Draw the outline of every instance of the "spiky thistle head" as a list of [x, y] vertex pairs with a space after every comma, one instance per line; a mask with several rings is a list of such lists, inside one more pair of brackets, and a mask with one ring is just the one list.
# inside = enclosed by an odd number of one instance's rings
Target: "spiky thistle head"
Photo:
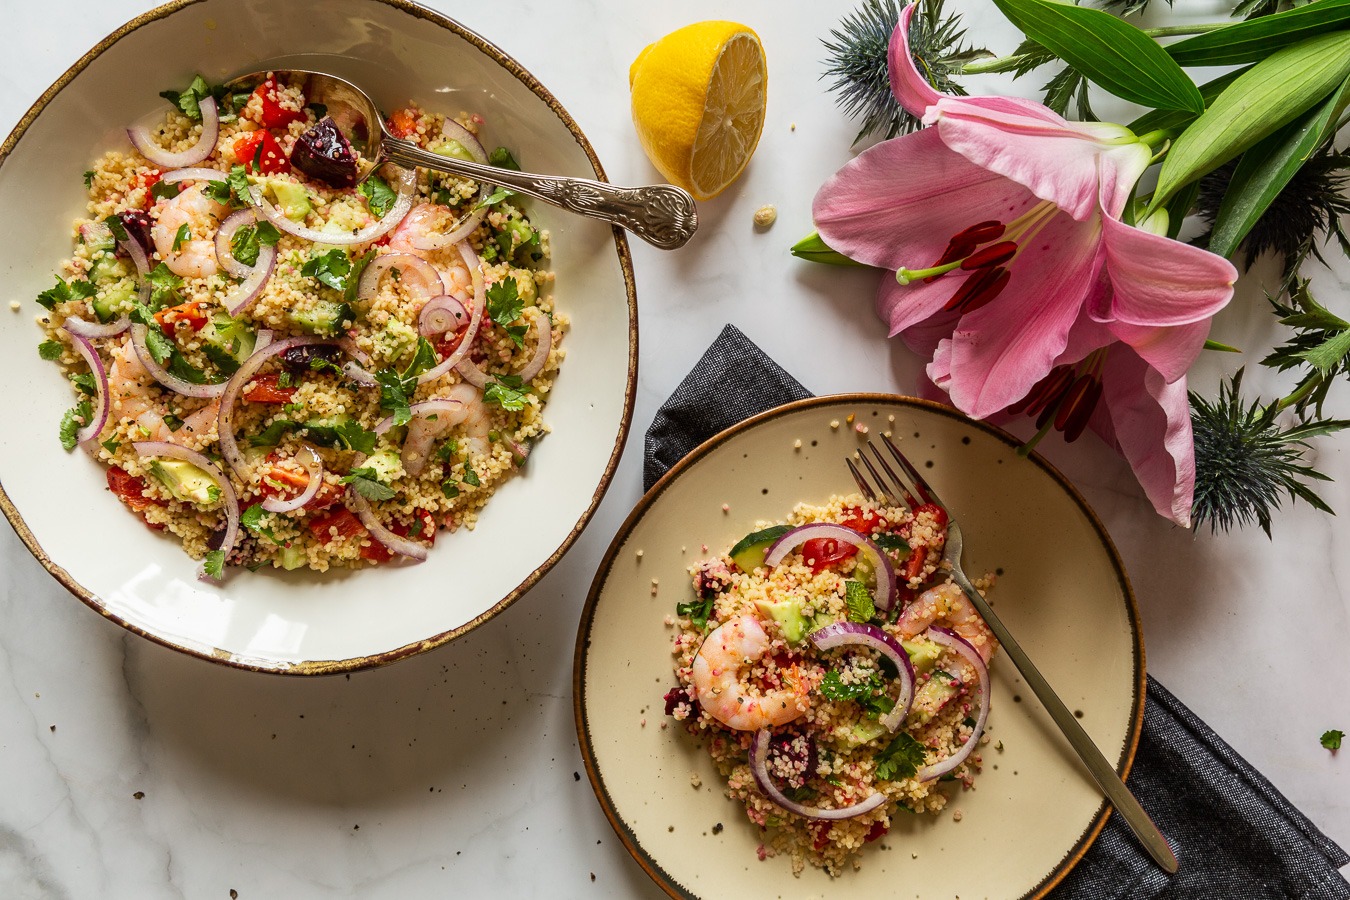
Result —
[[[854, 143], [874, 132], [883, 132], [886, 139], [918, 129], [922, 123], [898, 103], [891, 90], [888, 63], [888, 47], [904, 4], [899, 0], [864, 0], [863, 5], [844, 17], [823, 43], [829, 54], [822, 78], [834, 78], [828, 89], [837, 93], [837, 101], [846, 114], [863, 122]], [[944, 16], [944, 0], [922, 0], [910, 23], [909, 43], [912, 54], [934, 88], [941, 93], [964, 95], [965, 91], [954, 79], [965, 62], [990, 54], [961, 45], [966, 34], [958, 15]]]
[[[1350, 213], [1350, 198], [1345, 194], [1350, 182], [1350, 153], [1327, 150], [1313, 157], [1302, 166], [1261, 216], [1240, 244], [1244, 267], [1266, 252], [1281, 254], [1286, 274], [1291, 273], [1310, 254], [1323, 261], [1317, 246], [1322, 240], [1334, 236], [1346, 253], [1350, 255], [1350, 239], [1342, 228], [1341, 217]], [[1234, 160], [1202, 178], [1196, 201], [1196, 211], [1213, 226], [1237, 165]], [[1196, 241], [1203, 246], [1209, 242], [1207, 233]]]
[[1339, 420], [1305, 422], [1285, 430], [1277, 424], [1278, 405], [1246, 404], [1241, 395], [1242, 370], [1221, 385], [1217, 400], [1211, 402], [1191, 391], [1190, 396], [1196, 470], [1192, 520], [1197, 529], [1208, 522], [1212, 532], [1258, 523], [1269, 537], [1273, 511], [1279, 508], [1284, 493], [1292, 500], [1301, 499], [1320, 510], [1331, 513], [1330, 507], [1304, 482], [1330, 479], [1302, 461], [1310, 438], [1345, 428], [1350, 422]]

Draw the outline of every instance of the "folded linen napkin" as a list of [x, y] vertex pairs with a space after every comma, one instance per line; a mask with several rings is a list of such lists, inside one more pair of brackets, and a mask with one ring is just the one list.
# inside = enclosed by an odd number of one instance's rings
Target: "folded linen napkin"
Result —
[[[1111, 816], [1098, 839], [1062, 883], [1048, 895], [1053, 900], [1192, 900], [1290, 900], [1350, 900], [1350, 886], [1338, 871], [1350, 858], [1201, 720], [1155, 680], [1149, 676], [1143, 729], [1128, 785], [1170, 841], [1180, 861], [1179, 874], [1169, 877], [1153, 863], [1118, 816]], [[645, 437], [644, 484], [648, 489], [676, 462], [708, 437], [752, 415], [811, 394], [734, 327], [729, 324], [656, 415]]]

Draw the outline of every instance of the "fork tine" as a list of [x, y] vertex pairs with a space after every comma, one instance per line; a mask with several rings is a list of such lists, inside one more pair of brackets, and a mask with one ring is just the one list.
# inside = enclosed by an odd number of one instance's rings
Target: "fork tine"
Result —
[[913, 483], [917, 494], [922, 497], [925, 503], [930, 503], [941, 507], [942, 504], [933, 490], [926, 482], [915, 468], [899, 450], [891, 439], [883, 434], [882, 439], [897, 463]]
[[[891, 484], [895, 486], [891, 493], [898, 491], [897, 496], [902, 496], [906, 505], [912, 510], [917, 508], [921, 504], [915, 497], [904, 480], [898, 476], [882, 456], [876, 447], [869, 439], [867, 446], [876, 461], [889, 477]], [[864, 453], [863, 458], [867, 459]]]
[[874, 480], [876, 485], [876, 489], [872, 498], [878, 500], [889, 503], [891, 500], [891, 493], [885, 480], [878, 472], [866, 455], [858, 451], [856, 455], [871, 475]]
[[845, 461], [856, 483], [864, 497], [870, 500], [876, 500], [876, 496], [872, 488], [856, 467], [852, 459], [846, 457]]

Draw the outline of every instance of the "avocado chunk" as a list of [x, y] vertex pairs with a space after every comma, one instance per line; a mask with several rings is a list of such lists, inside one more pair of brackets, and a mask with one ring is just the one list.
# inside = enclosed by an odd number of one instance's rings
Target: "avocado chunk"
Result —
[[748, 573], [764, 565], [765, 556], [768, 550], [777, 539], [790, 530], [788, 526], [778, 525], [754, 532], [741, 539], [730, 551], [731, 558], [742, 571]]
[[241, 320], [235, 319], [223, 312], [216, 312], [199, 333], [207, 353], [214, 363], [229, 374], [237, 370], [242, 363], [252, 355], [256, 342], [256, 333]]
[[355, 320], [355, 313], [348, 303], [320, 299], [309, 309], [289, 309], [286, 314], [287, 319], [295, 326], [315, 334], [329, 334], [337, 332], [347, 323]]
[[964, 692], [964, 685], [958, 678], [945, 670], [934, 669], [930, 678], [916, 690], [913, 704], [909, 713], [909, 720], [920, 725], [928, 722], [952, 700]]
[[312, 210], [312, 205], [307, 191], [302, 185], [292, 182], [278, 179], [269, 182], [269, 186], [276, 199], [277, 205], [287, 219], [298, 222], [303, 222]]
[[909, 657], [911, 663], [918, 674], [931, 670], [944, 652], [944, 648], [935, 642], [920, 638], [916, 638], [912, 640], [901, 640], [901, 645]]
[[208, 505], [217, 501], [221, 495], [221, 489], [214, 479], [203, 470], [185, 461], [173, 459], [155, 459], [149, 463], [149, 473], [159, 480], [175, 499], [200, 505]]
[[788, 642], [794, 644], [800, 642], [807, 632], [808, 622], [802, 613], [803, 600], [799, 598], [789, 598], [775, 601], [761, 599], [754, 601], [757, 609], [762, 616], [773, 619], [779, 624]]
[[307, 559], [305, 551], [299, 546], [298, 542], [293, 542], [279, 549], [277, 558], [283, 568], [289, 572], [307, 565]]

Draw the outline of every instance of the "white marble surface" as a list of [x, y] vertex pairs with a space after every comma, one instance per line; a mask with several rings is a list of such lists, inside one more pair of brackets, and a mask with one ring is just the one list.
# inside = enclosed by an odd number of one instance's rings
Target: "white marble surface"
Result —
[[[96, 616], [51, 580], [6, 528], [0, 528], [0, 897], [11, 898], [329, 897], [464, 896], [662, 897], [621, 848], [579, 772], [570, 689], [574, 628], [594, 567], [618, 524], [641, 493], [640, 439], [656, 408], [726, 322], [734, 322], [817, 393], [865, 389], [913, 390], [917, 362], [887, 339], [870, 311], [875, 276], [796, 264], [785, 248], [808, 228], [814, 187], [847, 158], [854, 127], [837, 113], [819, 81], [822, 36], [853, 3], [794, 4], [790, 14], [771, 0], [638, 5], [615, 0], [479, 4], [439, 0], [432, 5], [494, 39], [553, 90], [588, 133], [615, 182], [654, 180], [628, 121], [626, 67], [645, 43], [691, 20], [732, 16], [760, 31], [771, 69], [768, 120], [760, 149], [745, 177], [724, 196], [703, 206], [699, 238], [676, 256], [635, 245], [642, 337], [640, 392], [629, 450], [596, 519], [569, 555], [534, 591], [490, 624], [449, 646], [385, 669], [320, 681], [256, 676], [193, 660], [141, 640]], [[1124, 465], [1090, 439], [1068, 448], [1049, 439], [1043, 449], [1084, 489], [1123, 552], [1143, 609], [1149, 669], [1211, 724], [1337, 841], [1350, 844], [1350, 755], [1334, 757], [1317, 744], [1323, 729], [1350, 729], [1350, 604], [1340, 586], [1350, 581], [1345, 523], [1299, 505], [1278, 518], [1273, 541], [1254, 530], [1219, 538], [1177, 531], [1151, 514]], [[102, 36], [149, 6], [142, 0], [65, 0], [6, 15], [6, 59], [0, 66], [0, 134], [8, 130], [40, 92]], [[1206, 360], [1197, 383], [1209, 390], [1221, 365], [1249, 364], [1252, 385], [1277, 385], [1256, 363], [1272, 335], [1256, 281], [1250, 278], [1214, 334], [1252, 353]], [[1322, 492], [1333, 507], [1350, 511], [1350, 459], [1345, 438], [1318, 446], [1318, 464], [1340, 479]], [[1006, 52], [1014, 37], [987, 4], [966, 0], [982, 38]], [[762, 203], [777, 203], [780, 220], [766, 235], [752, 229], [751, 214]], [[1320, 279], [1323, 301], [1344, 311], [1346, 287], [1331, 275]], [[1187, 8], [1197, 17], [1222, 5], [1207, 0]], [[1330, 412], [1350, 413], [1343, 385]]]

